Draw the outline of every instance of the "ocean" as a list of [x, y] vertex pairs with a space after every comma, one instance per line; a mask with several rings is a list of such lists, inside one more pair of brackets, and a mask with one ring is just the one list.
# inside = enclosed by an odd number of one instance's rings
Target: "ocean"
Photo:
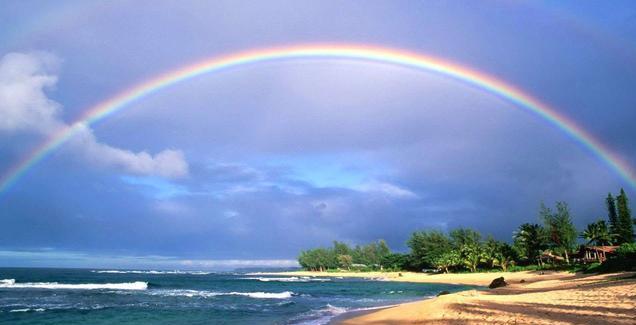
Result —
[[468, 286], [437, 284], [422, 284], [379, 281], [371, 279], [271, 276], [259, 274], [222, 272], [182, 271], [61, 269], [42, 268], [0, 268], [0, 323], [21, 324], [266, 324], [326, 324], [334, 317], [349, 311], [364, 310], [432, 297], [442, 290], [453, 292], [472, 288]]

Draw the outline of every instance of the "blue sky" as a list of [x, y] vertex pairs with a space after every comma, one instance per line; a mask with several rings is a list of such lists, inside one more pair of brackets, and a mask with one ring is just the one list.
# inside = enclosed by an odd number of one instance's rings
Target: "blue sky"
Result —
[[[0, 265], [99, 267], [228, 268], [235, 266], [290, 266], [299, 250], [342, 240], [355, 245], [384, 237], [395, 250], [405, 250], [405, 242], [412, 230], [469, 226], [506, 241], [519, 223], [536, 221], [540, 202], [568, 201], [579, 227], [604, 215], [603, 197], [624, 187], [633, 198], [636, 194], [623, 180], [561, 131], [493, 95], [434, 74], [379, 63], [316, 59], [262, 63], [199, 77], [155, 93], [84, 130], [28, 173], [0, 198]], [[636, 165], [636, 92], [636, 7], [629, 1], [602, 3], [515, 1], [347, 1], [276, 1], [260, 2], [222, 1], [108, 1], [6, 1], [0, 4], [0, 167], [2, 174], [58, 128], [74, 120], [92, 105], [150, 77], [199, 60], [243, 50], [304, 43], [353, 43], [398, 48], [444, 58], [495, 76], [548, 103], [605, 144], [632, 166]]]

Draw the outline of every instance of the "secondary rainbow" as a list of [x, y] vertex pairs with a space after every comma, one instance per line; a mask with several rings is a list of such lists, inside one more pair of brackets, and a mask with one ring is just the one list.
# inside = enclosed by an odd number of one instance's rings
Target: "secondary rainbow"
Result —
[[125, 108], [149, 95], [181, 82], [206, 74], [239, 66], [277, 60], [308, 59], [341, 59], [369, 61], [395, 65], [437, 73], [469, 84], [508, 101], [538, 116], [564, 132], [592, 153], [602, 162], [608, 166], [636, 190], [636, 177], [630, 166], [613, 153], [600, 142], [573, 122], [552, 108], [514, 86], [482, 72], [433, 56], [396, 49], [363, 45], [344, 45], [322, 44], [320, 45], [304, 45], [251, 50], [223, 56], [217, 56], [161, 74], [149, 80], [133, 86], [91, 107], [75, 122], [51, 136], [16, 165], [5, 173], [0, 183], [0, 193], [4, 192], [30, 169], [63, 144], [81, 128], [94, 123]]

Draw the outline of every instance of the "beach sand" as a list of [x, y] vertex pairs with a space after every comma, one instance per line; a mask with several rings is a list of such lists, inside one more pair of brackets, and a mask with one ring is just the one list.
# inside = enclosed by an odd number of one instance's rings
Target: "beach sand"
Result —
[[510, 280], [514, 282], [523, 279], [527, 281], [533, 279], [546, 279], [554, 276], [567, 275], [571, 276], [571, 273], [563, 272], [556, 272], [546, 271], [543, 276], [538, 272], [500, 272], [478, 273], [459, 273], [441, 274], [425, 273], [403, 272], [321, 272], [296, 271], [292, 272], [262, 273], [267, 275], [290, 276], [336, 277], [355, 277], [382, 280], [423, 283], [438, 283], [467, 285], [488, 286], [492, 279], [503, 276], [506, 280]]
[[370, 278], [380, 278], [392, 281], [468, 284], [473, 285], [488, 285], [493, 278], [503, 276], [509, 285], [505, 287], [491, 290], [470, 290], [426, 300], [401, 305], [349, 318], [339, 320], [340, 325], [362, 324], [550, 324], [636, 324], [636, 278], [633, 273], [598, 275], [587, 275], [562, 272], [547, 272], [543, 274], [536, 272], [455, 274], [432, 275], [415, 273], [403, 273], [401, 277], [396, 273], [336, 273], [292, 272], [285, 275], [310, 276], [350, 276]]

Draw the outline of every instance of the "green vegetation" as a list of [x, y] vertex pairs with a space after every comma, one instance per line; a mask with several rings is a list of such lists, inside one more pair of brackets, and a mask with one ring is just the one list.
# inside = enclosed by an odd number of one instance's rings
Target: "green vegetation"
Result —
[[429, 231], [421, 231], [413, 233], [407, 242], [408, 247], [411, 249], [411, 254], [414, 261], [414, 267], [418, 269], [434, 266], [436, 261], [445, 253], [449, 251], [452, 248], [450, 239], [442, 232], [435, 230]]
[[521, 225], [517, 231], [513, 233], [514, 242], [514, 246], [521, 257], [527, 261], [537, 261], [538, 265], [542, 265], [543, 263], [541, 256], [542, 252], [548, 247], [548, 239], [546, 230], [538, 224], [525, 223]]
[[616, 208], [616, 203], [614, 198], [611, 193], [608, 193], [608, 195], [606, 199], [606, 206], [608, 210], [608, 218], [610, 225], [610, 232], [613, 234], [617, 234], [620, 227], [618, 223], [618, 218]]
[[631, 216], [631, 211], [628, 205], [628, 199], [623, 189], [621, 189], [620, 193], [616, 199], [616, 203], [618, 215], [617, 222], [617, 236], [620, 244], [627, 243], [632, 243], [634, 239], [633, 230], [633, 224], [634, 222]]
[[[523, 223], [513, 233], [513, 240], [512, 244], [497, 240], [489, 235], [485, 240], [479, 232], [468, 228], [456, 228], [447, 233], [437, 230], [422, 230], [412, 233], [407, 242], [410, 251], [405, 253], [392, 252], [383, 239], [366, 245], [351, 247], [343, 242], [334, 241], [332, 247], [311, 249], [301, 252], [298, 261], [304, 269], [315, 271], [334, 271], [338, 270], [361, 271], [384, 270], [388, 271], [409, 270], [415, 271], [428, 270], [447, 273], [452, 272], [545, 270], [560, 270], [606, 272], [631, 269], [636, 267], [636, 246], [633, 233], [635, 220], [631, 217], [626, 192], [622, 189], [616, 198], [610, 193], [604, 201], [608, 210], [608, 221], [601, 219], [587, 225], [581, 233], [577, 233], [569, 207], [566, 202], [556, 202], [554, 210], [542, 203], [539, 210], [538, 218], [541, 223]], [[577, 237], [585, 240], [585, 245], [605, 246], [614, 245], [622, 245], [604, 263], [590, 262], [580, 254], [582, 246], [578, 246]]]
[[598, 221], [588, 224], [586, 228], [580, 236], [587, 241], [586, 244], [589, 245], [593, 244], [599, 246], [611, 245], [614, 241], [617, 236], [613, 233], [611, 233], [609, 229], [605, 220], [598, 220]]
[[636, 243], [624, 243], [616, 250], [616, 254], [608, 259], [607, 261], [601, 264], [596, 265], [593, 267], [588, 268], [587, 272], [615, 272], [627, 270], [633, 270], [636, 266]]
[[540, 216], [543, 220], [548, 234], [548, 243], [550, 248], [555, 252], [565, 258], [567, 264], [569, 264], [569, 253], [575, 249], [576, 243], [577, 233], [571, 219], [568, 205], [564, 202], [557, 202], [556, 207], [557, 211], [554, 213], [542, 203], [541, 205]]
[[392, 253], [384, 240], [380, 240], [363, 246], [358, 245], [353, 248], [349, 247], [346, 243], [334, 241], [332, 248], [319, 248], [302, 251], [298, 259], [300, 265], [305, 269], [313, 271], [325, 271], [331, 269], [358, 270], [362, 271], [373, 270], [398, 270], [407, 269], [407, 258], [402, 254]]

